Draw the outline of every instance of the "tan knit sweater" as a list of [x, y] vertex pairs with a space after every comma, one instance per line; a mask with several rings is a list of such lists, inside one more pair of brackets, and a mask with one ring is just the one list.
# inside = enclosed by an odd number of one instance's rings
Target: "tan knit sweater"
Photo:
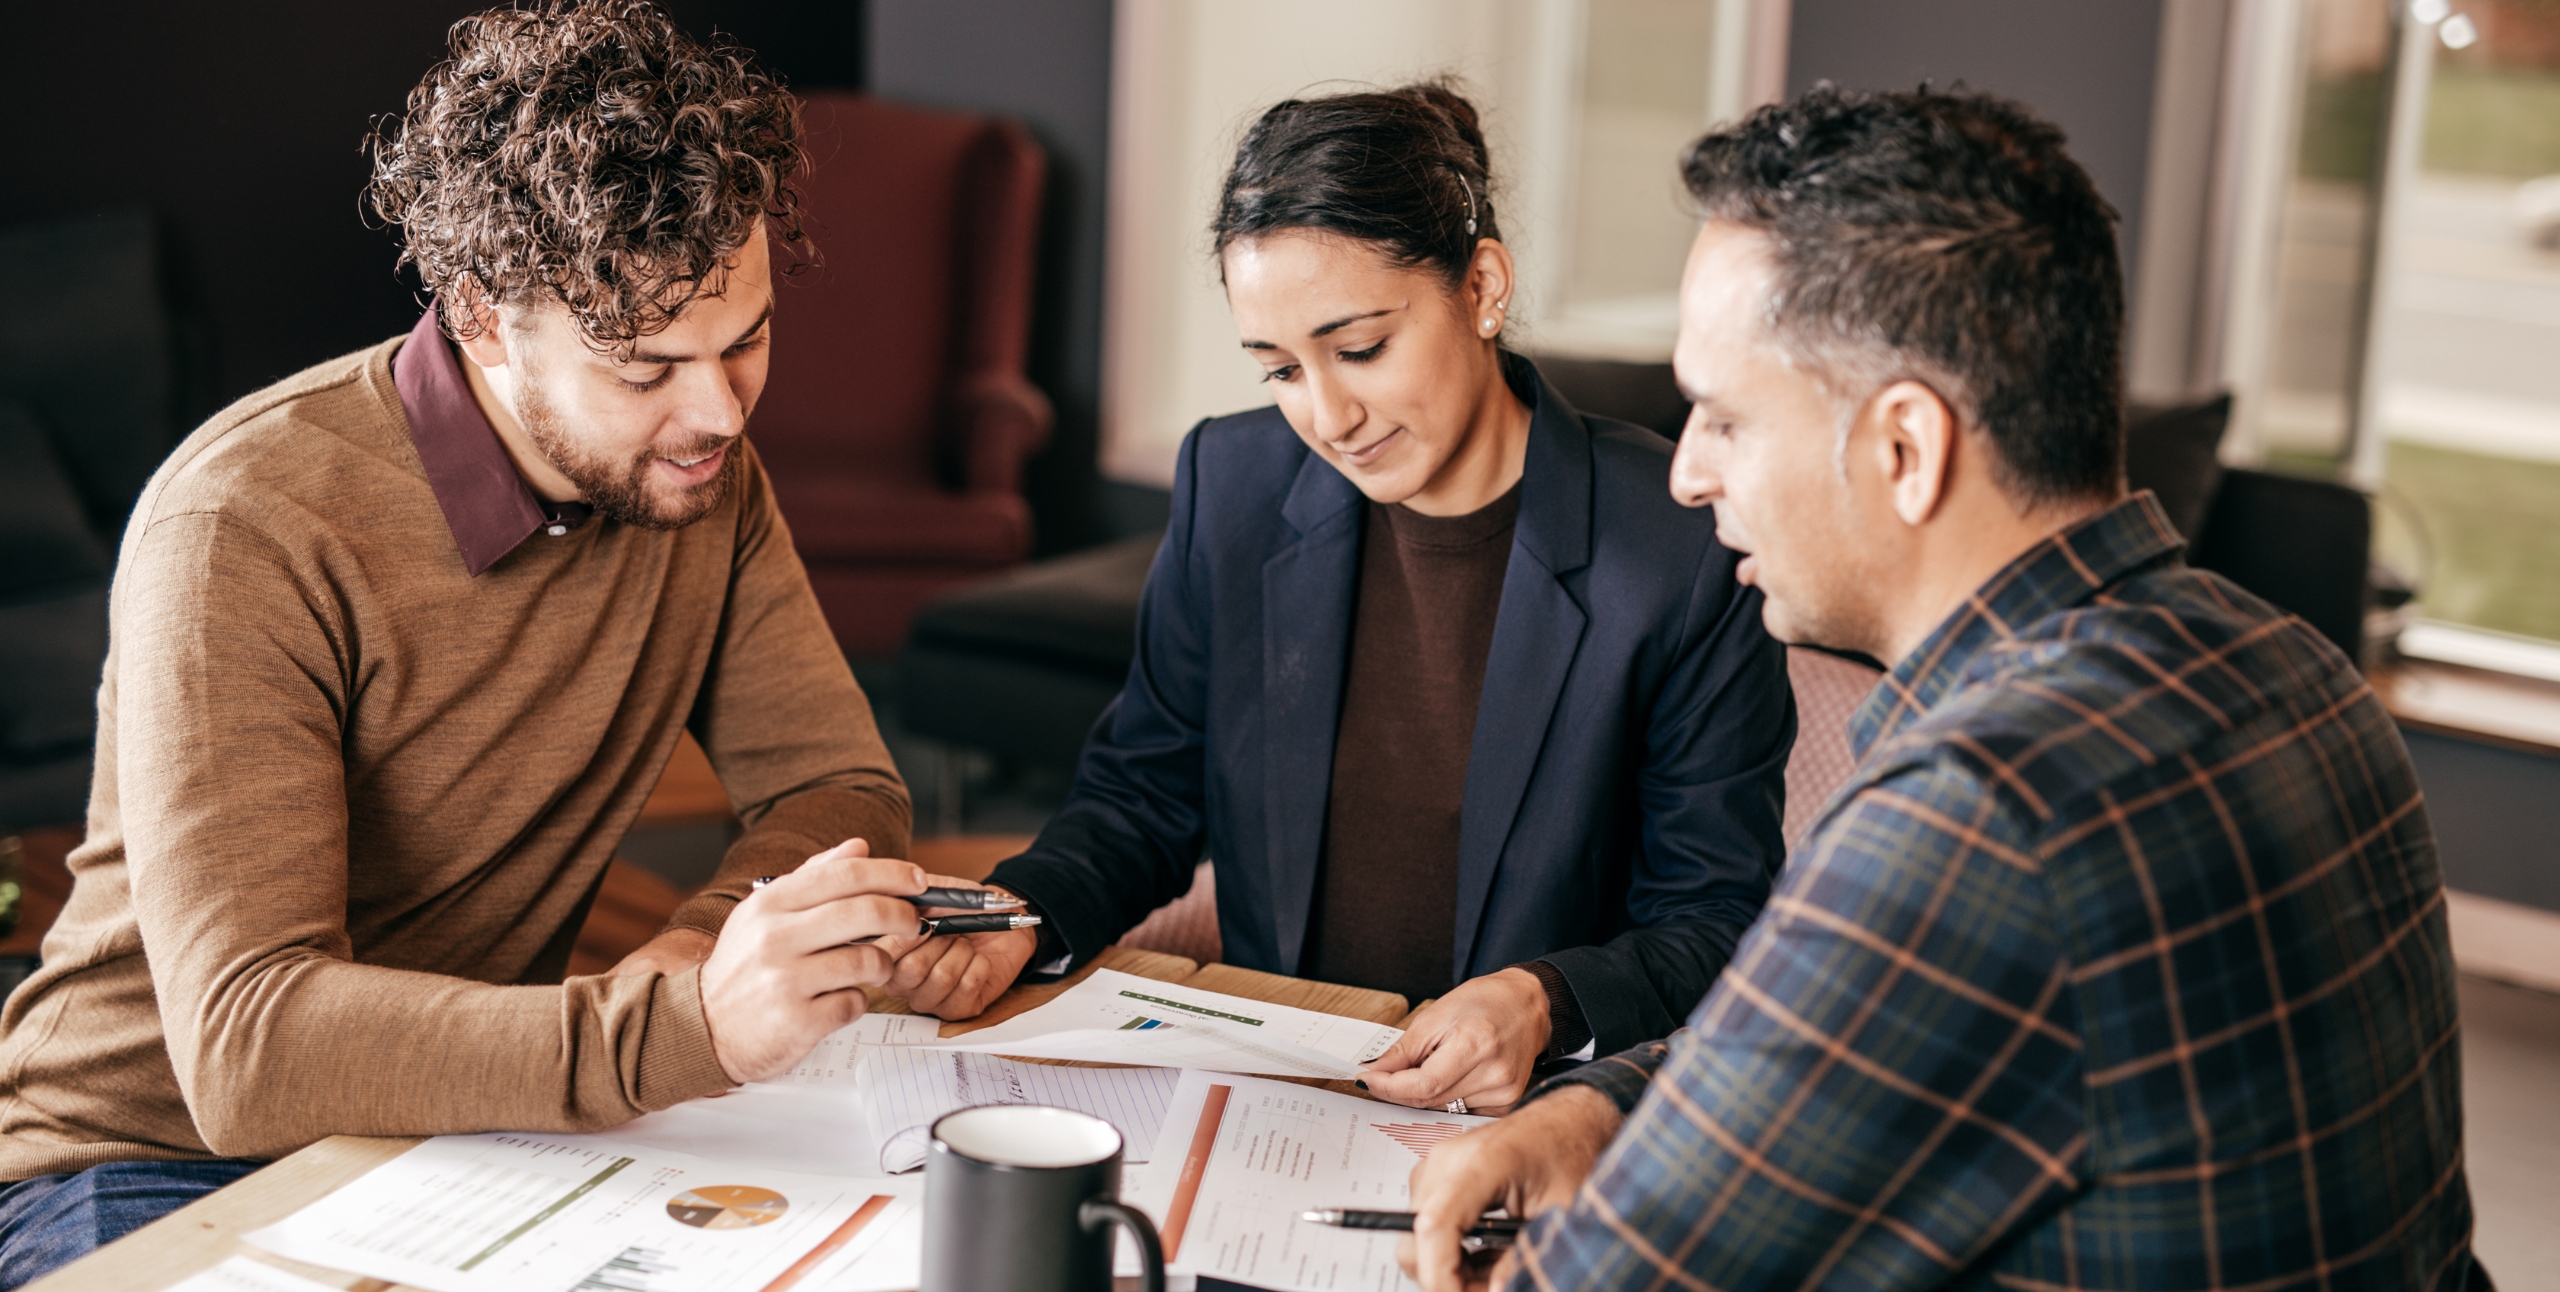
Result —
[[697, 525], [658, 534], [599, 519], [558, 538], [538, 534], [476, 579], [469, 576], [415, 453], [389, 368], [398, 340], [305, 372], [231, 406], [182, 443], [142, 495], [119, 556], [87, 841], [70, 857], [74, 891], [43, 946], [45, 965], [0, 1011], [0, 1181], [136, 1158], [277, 1157], [327, 1135], [596, 1130], [728, 1085], [709, 1044], [696, 973], [559, 979], [601, 873], [688, 726], [700, 739], [747, 826], [708, 891], [683, 905], [674, 923], [715, 932], [753, 875], [781, 872], [849, 836], [902, 857], [911, 825], [907, 795], [817, 605], [753, 454], [728, 502]]

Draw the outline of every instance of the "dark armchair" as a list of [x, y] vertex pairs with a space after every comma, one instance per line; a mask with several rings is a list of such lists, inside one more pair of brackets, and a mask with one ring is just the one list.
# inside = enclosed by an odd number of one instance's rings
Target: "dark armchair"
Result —
[[917, 607], [944, 590], [1016, 564], [1031, 550], [1031, 516], [1020, 489], [1024, 463], [1046, 441], [1053, 418], [1049, 402], [1023, 375], [1045, 159], [1022, 127], [1002, 119], [914, 108], [853, 94], [819, 92], [803, 101], [810, 166], [797, 180], [822, 265], [776, 282], [776, 355], [751, 428], [817, 595], [842, 648], [856, 657], [895, 654]]
[[183, 317], [169, 307], [157, 232], [146, 212], [127, 210], [0, 230], [0, 398], [0, 561], [0, 831], [81, 822], [89, 795], [98, 687], [107, 647], [107, 589], [118, 542], [137, 494], [178, 439], [198, 389], [201, 351]]

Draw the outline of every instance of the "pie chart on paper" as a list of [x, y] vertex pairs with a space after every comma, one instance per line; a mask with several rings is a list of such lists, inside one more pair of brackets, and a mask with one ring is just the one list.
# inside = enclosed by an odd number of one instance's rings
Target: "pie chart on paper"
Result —
[[769, 1223], [783, 1216], [788, 1208], [787, 1198], [773, 1190], [752, 1186], [723, 1185], [699, 1187], [678, 1193], [666, 1203], [667, 1212], [674, 1220], [692, 1227], [715, 1230], [748, 1228]]

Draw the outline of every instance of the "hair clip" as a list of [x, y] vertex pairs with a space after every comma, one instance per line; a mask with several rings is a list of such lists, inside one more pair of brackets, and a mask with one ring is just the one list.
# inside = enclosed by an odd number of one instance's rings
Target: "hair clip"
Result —
[[1453, 166], [1453, 171], [1459, 179], [1467, 197], [1468, 207], [1468, 217], [1465, 225], [1467, 236], [1475, 237], [1478, 227], [1475, 202], [1472, 191], [1462, 172], [1457, 172]]

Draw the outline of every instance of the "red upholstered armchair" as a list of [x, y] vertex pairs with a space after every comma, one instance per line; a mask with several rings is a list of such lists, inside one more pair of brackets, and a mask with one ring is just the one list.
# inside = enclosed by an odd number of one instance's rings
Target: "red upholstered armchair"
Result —
[[809, 230], [824, 264], [777, 282], [775, 354], [751, 430], [820, 602], [843, 649], [857, 657], [895, 654], [917, 606], [945, 589], [1022, 560], [1031, 548], [1031, 518], [1020, 488], [1024, 462], [1049, 436], [1052, 406], [1023, 374], [1045, 157], [1020, 125], [1000, 119], [907, 107], [859, 95], [821, 92], [803, 99], [810, 166], [799, 178]]

